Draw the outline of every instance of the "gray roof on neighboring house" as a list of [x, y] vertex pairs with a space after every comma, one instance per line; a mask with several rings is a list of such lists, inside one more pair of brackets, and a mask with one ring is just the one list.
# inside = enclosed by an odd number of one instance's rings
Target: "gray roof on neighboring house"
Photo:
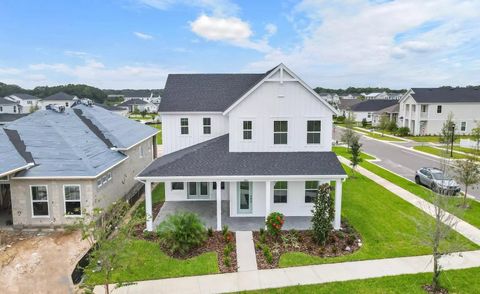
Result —
[[354, 105], [358, 104], [358, 103], [362, 102], [362, 100], [356, 99], [348, 99], [340, 98], [339, 101], [339, 109], [344, 110], [350, 110], [350, 108]]
[[13, 121], [25, 116], [29, 115], [29, 113], [23, 114], [18, 114], [4, 113], [0, 113], [0, 124], [1, 124]]
[[72, 100], [76, 97], [75, 96], [62, 92], [58, 92], [43, 99], [46, 100], [61, 100], [59, 101], [68, 100]]
[[126, 101], [125, 101], [120, 104], [116, 105], [118, 106], [122, 106], [139, 105], [144, 105], [149, 103], [141, 99], [131, 99]]
[[382, 113], [398, 113], [399, 111], [399, 105], [398, 103], [393, 105], [392, 105], [380, 110], [379, 110], [375, 112]]
[[440, 87], [442, 88], [412, 88], [413, 92], [415, 92], [410, 95], [419, 103], [480, 103], [480, 87], [456, 88]]
[[190, 111], [224, 111], [264, 78], [270, 71], [265, 73], [255, 74], [170, 74], [168, 76], [159, 109], [160, 112]]
[[139, 177], [201, 176], [245, 176], [258, 175], [262, 176], [289, 175], [347, 175], [334, 152], [229, 152], [229, 135], [227, 134], [207, 141], [163, 156], [158, 158], [139, 174]]
[[11, 95], [8, 96], [15, 96], [23, 100], [37, 100], [41, 99], [37, 97], [29, 94], [23, 93], [15, 93]]
[[126, 107], [114, 106], [107, 105], [98, 103], [95, 103], [96, 106], [103, 108], [110, 111], [123, 111], [127, 109]]
[[0, 175], [8, 174], [10, 172], [23, 167], [27, 165], [27, 162], [21, 155], [17, 150], [14, 144], [10, 140], [5, 130], [0, 128]]
[[17, 104], [17, 103], [8, 99], [1, 97], [0, 98], [0, 105], [8, 105]]
[[398, 103], [398, 101], [396, 100], [384, 99], [373, 99], [371, 100], [366, 100], [352, 106], [351, 107], [350, 109], [355, 112], [379, 111], [380, 110], [394, 105]]

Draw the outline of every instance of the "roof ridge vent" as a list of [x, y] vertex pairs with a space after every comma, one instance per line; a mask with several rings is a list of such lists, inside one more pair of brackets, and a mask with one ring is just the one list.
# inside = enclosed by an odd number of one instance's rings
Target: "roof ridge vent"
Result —
[[63, 113], [65, 110], [65, 106], [54, 104], [50, 104], [46, 106], [47, 111], [48, 110], [52, 110], [59, 113]]

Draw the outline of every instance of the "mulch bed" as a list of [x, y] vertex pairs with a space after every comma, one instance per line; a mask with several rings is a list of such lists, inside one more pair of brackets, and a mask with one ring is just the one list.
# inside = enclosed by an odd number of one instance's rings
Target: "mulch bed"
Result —
[[[253, 233], [258, 269], [268, 269], [277, 268], [281, 255], [288, 252], [302, 252], [310, 255], [322, 257], [333, 257], [347, 255], [352, 253], [359, 249], [362, 245], [360, 235], [347, 223], [342, 223], [342, 227], [341, 231], [332, 231], [328, 238], [325, 246], [318, 246], [313, 239], [312, 231], [308, 230], [301, 231], [291, 230], [282, 231], [278, 237], [274, 237], [265, 231], [265, 240], [261, 243], [261, 233], [257, 231]], [[264, 253], [264, 245], [268, 246], [270, 252], [273, 258], [269, 264]]]
[[447, 289], [443, 288], [441, 288], [436, 291], [434, 290], [432, 285], [425, 285], [421, 287], [428, 293], [431, 294], [447, 294], [449, 293]]

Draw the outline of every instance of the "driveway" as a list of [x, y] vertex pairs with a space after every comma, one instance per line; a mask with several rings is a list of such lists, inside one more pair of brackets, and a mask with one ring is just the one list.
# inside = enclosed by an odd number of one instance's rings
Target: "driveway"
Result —
[[[402, 176], [414, 181], [415, 171], [422, 167], [441, 167], [441, 161], [437, 158], [419, 153], [419, 152], [408, 150], [401, 147], [410, 147], [418, 144], [410, 142], [402, 143], [389, 143], [383, 142], [361, 135], [360, 141], [363, 145], [362, 147], [363, 151], [372, 155], [381, 161], [375, 163]], [[480, 187], [478, 184], [477, 186], [469, 188], [469, 194], [475, 197], [480, 200]], [[340, 141], [342, 129], [335, 127], [334, 130], [334, 139]]]

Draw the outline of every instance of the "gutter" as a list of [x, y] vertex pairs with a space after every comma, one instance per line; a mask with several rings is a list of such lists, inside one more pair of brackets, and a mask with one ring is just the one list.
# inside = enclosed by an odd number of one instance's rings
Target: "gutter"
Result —
[[8, 174], [15, 173], [22, 170], [31, 168], [32, 167], [36, 164], [33, 163], [28, 163], [27, 165], [11, 170], [7, 172], [1, 173], [0, 176], [1, 177], [8, 175]]

